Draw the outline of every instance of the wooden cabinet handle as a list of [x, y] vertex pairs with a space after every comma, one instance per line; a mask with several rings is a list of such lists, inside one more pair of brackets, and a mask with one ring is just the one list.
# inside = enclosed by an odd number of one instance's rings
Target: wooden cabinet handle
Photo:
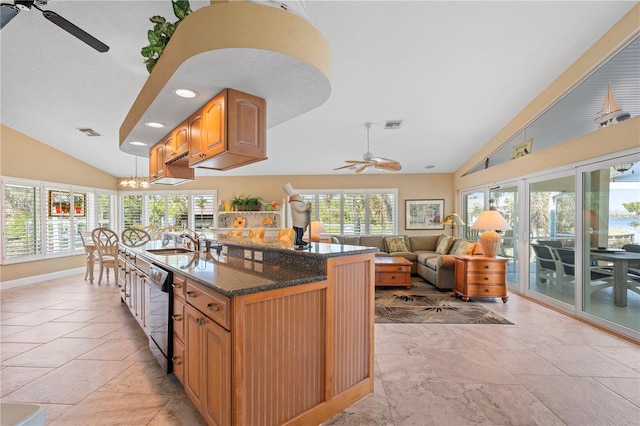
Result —
[[489, 265], [484, 265], [484, 268], [487, 269], [489, 268]]
[[208, 303], [207, 306], [208, 309], [212, 311], [216, 312], [220, 310], [219, 306], [216, 305], [212, 303]]
[[182, 364], [180, 360], [175, 357], [172, 357], [172, 361], [174, 365], [180, 365]]
[[181, 321], [181, 320], [180, 316], [172, 315], [171, 317], [173, 321]]
[[485, 281], [489, 280], [489, 278], [485, 276], [484, 279]]
[[173, 283], [171, 284], [172, 288], [181, 288], [181, 286], [177, 284]]
[[195, 292], [191, 291], [187, 291], [186, 294], [188, 297], [193, 298], [197, 297], [197, 294]]
[[199, 317], [201, 318], [198, 318], [196, 322], [197, 322], [198, 325], [202, 325], [205, 324], [206, 321], [205, 320], [203, 317]]

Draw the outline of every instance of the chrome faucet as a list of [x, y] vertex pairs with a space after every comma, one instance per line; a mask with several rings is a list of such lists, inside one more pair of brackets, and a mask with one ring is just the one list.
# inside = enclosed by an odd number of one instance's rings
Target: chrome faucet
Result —
[[186, 238], [189, 240], [190, 240], [187, 244], [187, 245], [190, 249], [191, 243], [193, 243], [194, 249], [198, 251], [199, 251], [200, 247], [199, 246], [199, 241], [187, 233], [184, 233], [180, 235], [180, 238]]

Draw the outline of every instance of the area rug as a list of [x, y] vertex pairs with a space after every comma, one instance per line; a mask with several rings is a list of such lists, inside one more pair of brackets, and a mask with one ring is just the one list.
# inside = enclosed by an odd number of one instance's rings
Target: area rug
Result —
[[460, 298], [456, 298], [452, 291], [440, 291], [431, 285], [412, 277], [412, 285], [410, 289], [402, 287], [377, 287], [375, 293], [375, 323], [423, 323], [446, 324], [513, 324], [495, 313], [472, 301], [465, 302]]

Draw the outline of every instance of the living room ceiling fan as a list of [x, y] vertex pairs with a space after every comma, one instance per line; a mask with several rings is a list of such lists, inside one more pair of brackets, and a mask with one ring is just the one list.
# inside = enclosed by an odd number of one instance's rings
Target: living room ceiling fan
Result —
[[46, 19], [95, 49], [100, 52], [106, 52], [110, 49], [108, 46], [53, 11], [45, 10], [46, 5], [48, 0], [16, 0], [14, 4], [4, 3], [0, 4], [0, 29], [4, 28], [5, 26], [22, 11], [29, 11], [33, 7], [41, 12]]
[[358, 174], [364, 172], [367, 168], [371, 167], [382, 170], [389, 171], [397, 171], [401, 170], [401, 166], [398, 161], [386, 158], [378, 157], [374, 157], [369, 148], [370, 141], [369, 134], [371, 123], [367, 122], [365, 125], [367, 136], [367, 151], [363, 156], [363, 160], [345, 160], [347, 165], [333, 169], [335, 170], [339, 170], [347, 168], [355, 168], [355, 173]]

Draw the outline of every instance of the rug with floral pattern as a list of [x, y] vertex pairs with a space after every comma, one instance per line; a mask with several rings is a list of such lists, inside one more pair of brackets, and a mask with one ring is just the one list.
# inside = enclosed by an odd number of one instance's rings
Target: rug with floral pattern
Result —
[[[377, 287], [375, 293], [375, 323], [427, 323], [450, 324], [513, 324], [492, 311], [472, 301], [464, 302], [461, 298], [454, 296], [453, 291], [440, 291], [435, 287], [412, 276], [412, 285], [410, 289], [402, 287]], [[498, 297], [497, 301], [502, 302]]]

